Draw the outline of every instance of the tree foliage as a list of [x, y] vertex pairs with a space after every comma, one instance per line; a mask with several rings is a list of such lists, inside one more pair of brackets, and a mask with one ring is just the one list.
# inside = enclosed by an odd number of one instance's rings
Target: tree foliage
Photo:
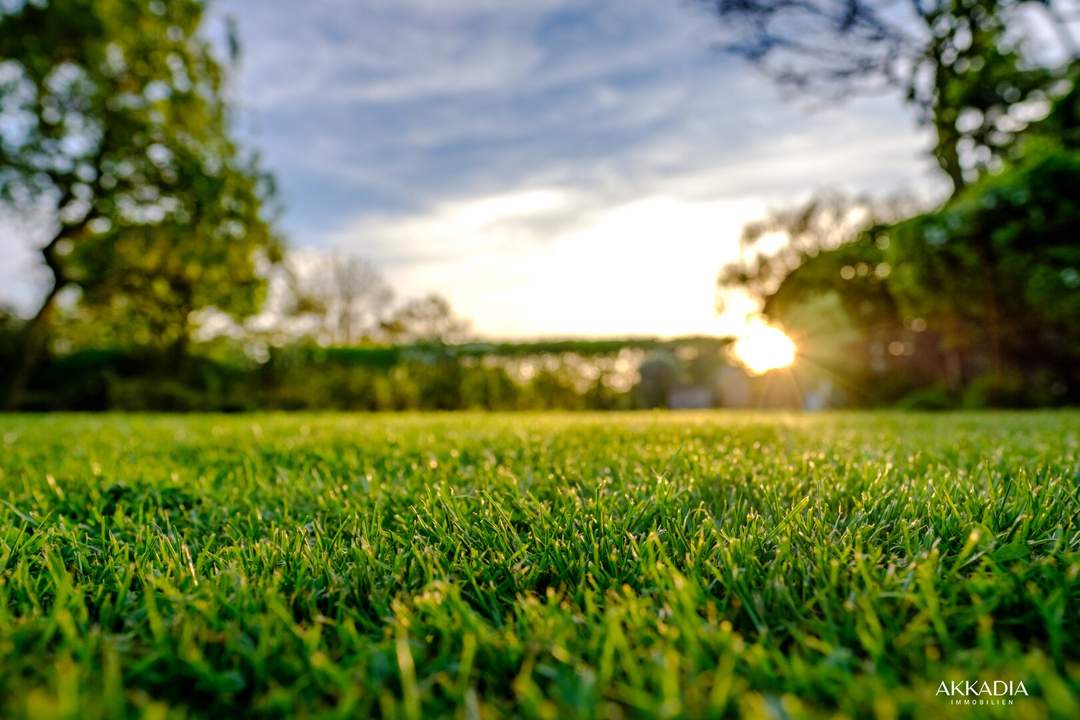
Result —
[[722, 287], [743, 289], [757, 299], [773, 295], [787, 276], [818, 255], [836, 249], [849, 242], [865, 227], [898, 219], [918, 205], [913, 199], [901, 196], [878, 200], [867, 197], [851, 197], [836, 193], [824, 193], [794, 207], [772, 209], [764, 218], [745, 225], [740, 241], [740, 258], [722, 269], [719, 282]]
[[[1058, 13], [1059, 2], [1049, 0], [915, 0], [909, 3], [892, 0], [698, 0], [717, 14], [731, 31], [727, 49], [754, 62], [785, 87], [837, 99], [861, 92], [897, 91], [916, 108], [920, 120], [935, 132], [933, 155], [957, 191], [989, 169], [998, 168], [1019, 134], [1044, 113], [1049, 101], [1062, 91], [1063, 70], [1078, 51], [1068, 24]], [[1042, 62], [1049, 37], [1057, 47], [1048, 62]]]
[[1006, 367], [1055, 374], [1061, 384], [1080, 391], [1076, 369], [1080, 364], [1080, 248], [1077, 243], [1080, 226], [1080, 152], [1038, 152], [1003, 174], [990, 177], [971, 187], [942, 209], [916, 217], [892, 228], [889, 254], [896, 269], [888, 284], [905, 317], [920, 317], [941, 334], [948, 346], [978, 349], [985, 369], [999, 374]]
[[465, 341], [469, 335], [469, 323], [456, 316], [447, 301], [439, 295], [432, 294], [408, 301], [396, 310], [382, 325], [383, 334], [393, 342], [411, 342], [424, 341], [445, 343]]
[[1080, 92], [1077, 88], [1077, 49], [1057, 3], [1010, 0], [918, 0], [908, 5], [879, 0], [713, 0], [707, 4], [741, 33], [729, 48], [754, 61], [786, 87], [843, 96], [854, 91], [890, 88], [901, 91], [935, 132], [934, 156], [955, 187], [951, 199], [928, 213], [903, 204], [882, 215], [866, 201], [816, 201], [795, 210], [778, 212], [745, 233], [742, 259], [722, 272], [721, 286], [743, 288], [761, 299], [767, 315], [788, 322], [812, 308], [842, 308], [842, 317], [833, 324], [856, 330], [857, 338], [841, 349], [848, 360], [858, 359], [858, 380], [866, 394], [886, 397], [883, 387], [927, 388], [937, 383], [956, 398], [965, 386], [973, 402], [1044, 403], [1080, 399], [1080, 379], [1075, 370], [1080, 354], [1080, 256], [1075, 248], [1080, 232]]
[[23, 365], [28, 365], [42, 344], [59, 294], [72, 287], [85, 307], [119, 320], [117, 328], [139, 327], [152, 343], [183, 346], [193, 311], [210, 306], [238, 317], [255, 311], [262, 288], [260, 262], [276, 260], [279, 243], [271, 228], [272, 183], [252, 159], [245, 158], [231, 136], [224, 70], [200, 30], [206, 9], [202, 0], [50, 0], [18, 4], [0, 15], [0, 198], [13, 211], [43, 210], [54, 218], [52, 233], [40, 251], [53, 283], [28, 329]]
[[724, 281], [761, 292], [765, 313], [791, 327], [791, 318], [828, 296], [837, 297], [844, 310], [843, 324], [852, 324], [859, 337], [844, 350], [850, 358], [862, 355], [860, 384], [877, 392], [886, 374], [893, 373], [912, 387], [936, 382], [975, 403], [1037, 404], [1073, 401], [1080, 397], [1080, 263], [1080, 148], [1075, 133], [1079, 94], [1074, 89], [1057, 102], [1045, 120], [1029, 128], [1003, 170], [984, 176], [939, 208], [860, 229], [839, 245], [807, 231], [818, 204], [775, 215], [764, 226], [782, 227], [793, 240], [775, 255], [741, 263], [721, 276]]

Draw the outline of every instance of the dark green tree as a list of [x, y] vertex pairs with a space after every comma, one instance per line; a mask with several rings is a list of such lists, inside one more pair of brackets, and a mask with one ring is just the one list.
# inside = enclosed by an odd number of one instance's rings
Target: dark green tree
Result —
[[831, 337], [818, 344], [812, 336], [801, 344], [804, 356], [816, 357], [815, 345], [836, 351], [849, 362], [847, 378], [862, 384], [864, 396], [880, 395], [883, 376], [891, 372], [912, 384], [938, 382], [956, 394], [966, 388], [969, 395], [986, 394], [972, 401], [1012, 404], [1058, 403], [1080, 397], [1080, 250], [1080, 145], [1076, 131], [1080, 94], [1075, 89], [1057, 101], [1046, 119], [1032, 126], [1014, 148], [1003, 170], [984, 176], [936, 210], [893, 221], [871, 223], [836, 245], [836, 223], [824, 221], [820, 202], [776, 214], [746, 233], [750, 249], [763, 231], [781, 231], [791, 239], [778, 253], [757, 257], [750, 251], [742, 262], [727, 268], [721, 280], [760, 293], [765, 314], [793, 329], [791, 319], [827, 297], [836, 297], [843, 310], [843, 326], [850, 325], [858, 332], [859, 342], [837, 349]]
[[751, 228], [743, 259], [723, 272], [720, 284], [745, 288], [763, 299], [765, 312], [778, 320], [830, 295], [838, 300], [847, 322], [859, 330], [867, 378], [898, 368], [907, 378], [936, 376], [955, 393], [979, 377], [1054, 402], [1079, 390], [1072, 371], [1080, 340], [1071, 330], [1080, 318], [1069, 283], [1076, 282], [1075, 238], [1080, 231], [1073, 152], [1078, 142], [1077, 47], [1057, 2], [1009, 0], [917, 0], [909, 5], [877, 0], [710, 0], [707, 4], [739, 32], [729, 48], [754, 61], [787, 88], [839, 96], [862, 90], [892, 89], [901, 92], [935, 133], [934, 156], [953, 186], [953, 195], [940, 209], [903, 221], [904, 212], [848, 235], [842, 242], [824, 241], [813, 232], [822, 213], [814, 204], [775, 218], [765, 229], [784, 232], [791, 241], [779, 251], [752, 255], [761, 228]]
[[52, 0], [22, 3], [0, 13], [0, 198], [12, 212], [43, 211], [54, 218], [52, 232], [40, 252], [53, 280], [37, 312], [26, 324], [20, 355], [12, 371], [7, 404], [15, 404], [34, 363], [45, 348], [60, 296], [69, 290], [85, 308], [119, 320], [118, 327], [142, 327], [153, 342], [182, 350], [194, 311], [211, 307], [236, 316], [255, 310], [262, 287], [260, 263], [276, 260], [279, 246], [268, 216], [273, 187], [254, 161], [244, 157], [231, 136], [224, 70], [200, 30], [207, 6], [203, 0]]
[[985, 373], [1001, 380], [1004, 375], [1020, 373], [1024, 384], [1040, 381], [1039, 392], [1055, 395], [1080, 392], [1080, 243], [1080, 153], [1042, 147], [1002, 173], [980, 180], [944, 207], [896, 225], [889, 232], [891, 242], [887, 256], [895, 269], [888, 283], [904, 317], [921, 317], [941, 336], [946, 347], [965, 348], [968, 379]]

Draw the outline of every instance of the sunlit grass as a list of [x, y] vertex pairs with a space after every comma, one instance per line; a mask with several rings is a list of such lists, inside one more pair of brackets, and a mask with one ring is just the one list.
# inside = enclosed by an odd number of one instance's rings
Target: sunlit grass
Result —
[[[1080, 413], [1022, 415], [481, 415], [0, 418], [0, 716], [91, 717], [170, 713], [175, 716], [482, 717], [878, 716], [1077, 716], [1078, 661]], [[1029, 693], [1010, 707], [953, 708], [934, 692], [942, 680], [1023, 680]]]

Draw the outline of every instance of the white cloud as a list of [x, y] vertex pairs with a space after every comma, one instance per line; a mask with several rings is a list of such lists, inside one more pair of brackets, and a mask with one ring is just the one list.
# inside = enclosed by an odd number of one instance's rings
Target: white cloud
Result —
[[404, 296], [436, 291], [448, 297], [458, 312], [472, 320], [479, 331], [496, 336], [565, 335], [675, 334], [720, 331], [713, 312], [715, 274], [722, 263], [733, 258], [741, 224], [762, 211], [762, 202], [751, 200], [685, 200], [658, 194], [615, 205], [566, 190], [538, 189], [445, 203], [417, 216], [363, 220], [333, 236], [333, 245], [353, 249], [361, 247], [386, 269], [391, 284]]
[[[548, 251], [541, 246], [532, 256], [540, 280], [511, 291], [532, 322], [548, 333], [558, 333], [561, 326], [574, 333], [592, 335], [717, 333], [723, 330], [715, 311], [715, 279], [720, 266], [734, 258], [742, 225], [762, 212], [762, 202], [751, 199], [688, 200], [666, 195], [653, 195], [601, 211], [557, 237]], [[511, 312], [498, 318], [509, 333], [523, 326]]]
[[[514, 86], [534, 90], [586, 81], [655, 64], [673, 56], [684, 55], [687, 45], [695, 40], [704, 46], [712, 27], [683, 3], [648, 0], [562, 0], [468, 1], [312, 0], [300, 12], [291, 0], [262, 2], [257, 12], [236, 0], [224, 3], [219, 12], [241, 16], [245, 55], [242, 83], [246, 102], [263, 109], [301, 104], [308, 107], [357, 103], [389, 103], [489, 92], [504, 92]], [[558, 13], [568, 13], [567, 27], [548, 39], [541, 35]]]
[[[920, 155], [925, 140], [896, 98], [860, 102], [808, 115], [747, 66], [717, 54], [708, 44], [716, 24], [679, 0], [264, 0], [227, 0], [213, 6], [218, 18], [231, 11], [238, 19], [245, 51], [237, 92], [248, 142], [263, 151], [283, 187], [286, 226], [296, 246], [344, 246], [381, 264], [402, 295], [441, 291], [482, 330], [500, 334], [674, 332], [711, 328], [713, 280], [743, 222], [762, 209], [828, 187], [880, 192], [930, 182]], [[33, 258], [29, 235], [16, 242], [0, 227], [4, 269], [2, 298]]]
[[[742, 226], [772, 206], [800, 200], [817, 190], [833, 189], [890, 191], [927, 182], [926, 165], [915, 161], [918, 138], [910, 134], [882, 134], [890, 119], [854, 112], [836, 112], [807, 122], [810, 131], [792, 131], [748, 148], [697, 148], [683, 136], [660, 136], [613, 159], [609, 168], [624, 168], [625, 173], [570, 165], [557, 183], [528, 184], [496, 193], [459, 194], [419, 210], [397, 214], [361, 215], [319, 242], [369, 256], [387, 271], [390, 282], [404, 295], [439, 291], [480, 331], [498, 336], [723, 333], [735, 330], [732, 319], [716, 317], [716, 277], [721, 266], [735, 258]], [[695, 153], [722, 157], [725, 151], [736, 159], [695, 164]]]

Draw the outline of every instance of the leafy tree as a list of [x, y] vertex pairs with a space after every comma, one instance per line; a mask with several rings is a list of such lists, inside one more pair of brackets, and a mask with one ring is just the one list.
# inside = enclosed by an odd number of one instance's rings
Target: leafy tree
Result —
[[[1045, 122], [1024, 139], [1025, 153], [1002, 171], [979, 180], [939, 209], [899, 221], [872, 224], [833, 248], [830, 233], [807, 232], [814, 205], [775, 215], [760, 227], [784, 227], [783, 218], [798, 220], [785, 230], [795, 238], [778, 258], [752, 259], [726, 273], [737, 284], [762, 290], [764, 312], [798, 335], [801, 357], [857, 387], [862, 399], [887, 398], [900, 386], [939, 383], [957, 393], [967, 385], [966, 399], [973, 403], [1057, 403], [1080, 396], [1080, 324], [1080, 251], [1075, 244], [1080, 222], [1080, 152], [1069, 148], [1069, 141], [1052, 141], [1062, 127], [1070, 130], [1075, 97], [1064, 97]], [[849, 326], [857, 334], [841, 342], [837, 339]], [[882, 379], [891, 375], [905, 380], [890, 387]]]
[[882, 400], [883, 388], [871, 378], [900, 369], [902, 353], [889, 353], [890, 344], [906, 340], [906, 333], [894, 299], [889, 294], [887, 282], [891, 269], [884, 257], [878, 224], [855, 234], [854, 238], [838, 247], [812, 255], [790, 272], [764, 302], [763, 313], [780, 323], [798, 342], [801, 370], [804, 375], [823, 375], [840, 384], [855, 401]]
[[1025, 151], [1030, 150], [1038, 151], [1055, 148], [1073, 151], [1080, 150], [1080, 83], [1077, 78], [1080, 74], [1080, 63], [1074, 62], [1070, 68], [1069, 77], [1069, 90], [1054, 102], [1052, 108], [1045, 118], [1031, 125], [1020, 143], [1014, 148], [1012, 159], [1022, 161]]
[[223, 69], [199, 30], [206, 10], [204, 0], [50, 0], [20, 3], [0, 13], [0, 199], [17, 212], [44, 207], [55, 219], [51, 235], [40, 252], [53, 281], [37, 312], [28, 322], [7, 403], [13, 404], [47, 338], [59, 297], [69, 289], [104, 316], [128, 318], [156, 342], [182, 349], [193, 310], [210, 306], [235, 316], [249, 313], [257, 306], [261, 289], [259, 262], [276, 260], [278, 244], [267, 216], [273, 187], [253, 161], [245, 160], [230, 135]]
[[395, 311], [383, 324], [383, 331], [386, 337], [395, 342], [429, 341], [442, 343], [459, 342], [469, 338], [469, 323], [455, 316], [448, 302], [442, 297], [433, 294], [421, 298], [408, 301]]
[[[917, 0], [909, 6], [874, 0], [714, 0], [707, 4], [742, 32], [730, 49], [757, 62], [785, 86], [842, 96], [860, 90], [899, 88], [936, 132], [934, 156], [955, 187], [953, 196], [940, 209], [903, 220], [913, 209], [864, 219], [864, 229], [843, 228], [833, 205], [817, 203], [769, 218], [765, 223], [748, 228], [742, 260], [724, 271], [720, 283], [747, 289], [764, 299], [764, 312], [777, 319], [806, 314], [807, 307], [839, 306], [861, 340], [849, 348], [848, 360], [862, 356], [863, 385], [880, 395], [885, 374], [928, 383], [935, 377], [956, 397], [963, 384], [972, 390], [966, 396], [1013, 404], [1020, 393], [1054, 402], [1077, 393], [1075, 371], [1080, 339], [1074, 331], [1080, 311], [1071, 282], [1080, 283], [1074, 244], [1080, 225], [1075, 152], [1080, 143], [1077, 50], [1057, 3], [1010, 0]], [[1032, 13], [1041, 13], [1057, 31], [1057, 62], [1035, 51], [1045, 49], [1047, 34], [1030, 30]], [[770, 247], [769, 232], [786, 236], [788, 244]]]
[[277, 324], [286, 326], [292, 336], [308, 336], [325, 345], [350, 346], [372, 338], [379, 333], [381, 322], [388, 311], [393, 298], [393, 292], [377, 268], [365, 259], [344, 252], [291, 252], [281, 267], [283, 281], [278, 306], [275, 310]]
[[[787, 88], [841, 98], [858, 92], [899, 91], [917, 110], [920, 120], [933, 128], [936, 138], [933, 155], [957, 192], [988, 169], [996, 168], [1022, 131], [1045, 110], [1048, 101], [1061, 91], [1063, 70], [1077, 54], [1077, 46], [1059, 10], [1060, 0], [914, 0], [910, 4], [888, 0], [698, 0], [723, 19], [732, 32], [726, 48], [755, 62]], [[1064, 60], [1056, 70], [1038, 62], [1037, 51], [1046, 49], [1045, 35], [1022, 15], [1040, 12], [1057, 34], [1057, 57]]]
[[848, 197], [838, 194], [823, 194], [797, 206], [772, 210], [763, 219], [746, 224], [740, 239], [740, 258], [724, 267], [718, 281], [721, 288], [743, 290], [757, 301], [773, 294], [788, 275], [818, 254], [835, 249], [855, 238], [867, 225], [898, 217], [914, 203], [907, 198], [897, 197], [880, 203], [864, 197]]
[[1076, 244], [1080, 225], [1080, 153], [1044, 149], [1031, 155], [1007, 171], [980, 181], [940, 210], [916, 217], [893, 228], [888, 256], [895, 267], [889, 286], [905, 317], [923, 317], [931, 329], [941, 334], [946, 345], [966, 349], [969, 376], [988, 371], [999, 378], [1012, 371], [1056, 377], [1058, 385], [1048, 390], [1057, 395], [1080, 392], [1080, 285], [1080, 247]]

